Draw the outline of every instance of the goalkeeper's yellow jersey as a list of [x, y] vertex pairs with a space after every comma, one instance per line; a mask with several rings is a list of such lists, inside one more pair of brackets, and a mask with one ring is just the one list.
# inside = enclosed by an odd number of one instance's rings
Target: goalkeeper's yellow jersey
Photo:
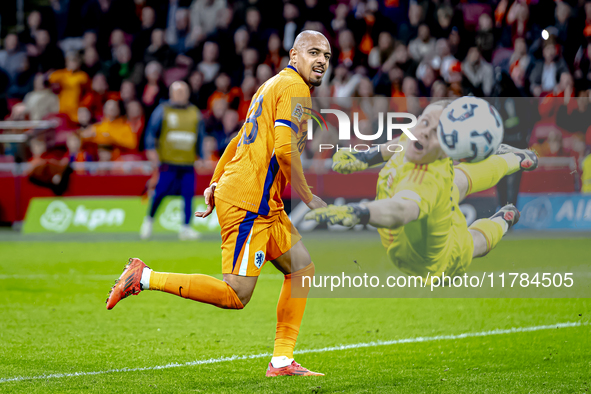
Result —
[[[399, 144], [405, 148], [402, 152], [394, 154], [380, 171], [376, 188], [376, 200], [379, 200], [391, 198], [394, 194], [395, 187], [401, 179], [402, 167], [404, 163], [404, 154], [408, 140], [405, 134], [400, 135]], [[392, 230], [385, 228], [379, 228], [378, 232], [380, 235], [383, 246], [387, 249], [393, 241], [397, 230]]]
[[[448, 158], [422, 165], [404, 161], [403, 153], [393, 156], [380, 172], [376, 199], [383, 199], [395, 196], [415, 201], [420, 209], [419, 218], [397, 229], [379, 229], [383, 245], [387, 248], [390, 259], [401, 271], [413, 275], [437, 275], [444, 271], [449, 274], [461, 268], [462, 264], [469, 263], [469, 259], [471, 242], [465, 219], [458, 206], [459, 194], [454, 184], [454, 170], [453, 161]], [[406, 144], [406, 138], [401, 137], [401, 145]]]

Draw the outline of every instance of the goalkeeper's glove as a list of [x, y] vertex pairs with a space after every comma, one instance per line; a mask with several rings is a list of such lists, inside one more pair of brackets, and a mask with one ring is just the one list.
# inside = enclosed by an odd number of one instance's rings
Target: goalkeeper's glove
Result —
[[368, 208], [362, 206], [358, 204], [349, 204], [341, 206], [329, 205], [326, 207], [313, 210], [305, 215], [305, 220], [315, 220], [319, 223], [336, 224], [340, 224], [348, 227], [352, 227], [358, 224], [362, 224], [364, 225], [369, 223], [370, 214]]
[[351, 151], [353, 150], [342, 149], [336, 152], [333, 156], [333, 161], [332, 168], [333, 170], [342, 174], [348, 174], [365, 170], [366, 168], [385, 162], [380, 151], [379, 152], [379, 147], [374, 147], [367, 151], [359, 152]]

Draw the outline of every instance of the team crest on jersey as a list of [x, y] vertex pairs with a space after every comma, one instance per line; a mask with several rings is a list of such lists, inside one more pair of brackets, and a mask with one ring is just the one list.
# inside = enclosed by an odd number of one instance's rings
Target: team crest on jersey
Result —
[[173, 128], [178, 127], [179, 121], [178, 115], [175, 113], [169, 113], [167, 116], [167, 122], [169, 127]]
[[455, 118], [453, 114], [453, 110], [449, 112], [448, 116], [449, 120], [453, 121], [454, 122], [459, 121], [463, 121], [473, 116], [474, 116], [475, 108], [477, 108], [477, 105], [473, 104], [465, 104], [461, 107], [467, 112], [465, 112], [461, 115]]
[[262, 266], [265, 260], [265, 254], [263, 251], [259, 251], [255, 253], [254, 263], [257, 268], [260, 269]]
[[299, 103], [297, 103], [292, 114], [292, 117], [295, 117], [300, 123], [305, 112], [304, 111], [302, 105]]

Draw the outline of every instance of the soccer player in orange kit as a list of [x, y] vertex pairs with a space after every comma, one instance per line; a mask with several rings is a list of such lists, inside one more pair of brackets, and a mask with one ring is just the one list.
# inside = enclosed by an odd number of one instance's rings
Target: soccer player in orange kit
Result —
[[302, 277], [314, 275], [314, 266], [297, 230], [292, 225], [284, 209], [281, 194], [289, 182], [310, 209], [325, 207], [326, 203], [312, 194], [306, 182], [299, 157], [307, 139], [307, 118], [304, 109], [311, 106], [310, 87], [320, 85], [329, 63], [331, 52], [329, 43], [325, 36], [315, 31], [304, 31], [297, 36], [290, 53], [289, 66], [264, 83], [253, 97], [244, 126], [228, 146], [217, 166], [210, 185], [204, 194], [208, 209], [195, 214], [199, 217], [207, 217], [216, 205], [222, 238], [222, 263], [223, 281], [207, 275], [163, 273], [153, 271], [139, 259], [132, 258], [107, 298], [107, 309], [111, 309], [122, 299], [145, 290], [158, 290], [227, 309], [242, 309], [250, 300], [263, 264], [270, 260], [285, 276], [277, 307], [277, 325], [273, 356], [265, 376], [294, 375], [323, 375], [308, 370], [294, 361], [293, 352], [306, 304], [309, 287], [303, 284]]

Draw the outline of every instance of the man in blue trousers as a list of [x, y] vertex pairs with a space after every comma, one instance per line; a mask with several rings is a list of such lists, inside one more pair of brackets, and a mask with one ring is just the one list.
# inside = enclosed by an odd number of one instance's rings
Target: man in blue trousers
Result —
[[147, 239], [151, 236], [154, 216], [163, 198], [168, 195], [182, 195], [184, 202], [184, 222], [181, 226], [179, 236], [180, 240], [197, 240], [200, 234], [190, 227], [190, 221], [193, 216], [192, 201], [195, 187], [194, 164], [200, 150], [201, 141], [204, 134], [204, 122], [198, 109], [189, 103], [190, 92], [187, 83], [180, 81], [175, 81], [170, 87], [170, 100], [160, 104], [154, 111], [146, 128], [145, 143], [147, 157], [152, 163], [154, 169], [159, 168], [159, 178], [152, 199], [150, 209], [141, 226], [140, 235], [141, 239]]

